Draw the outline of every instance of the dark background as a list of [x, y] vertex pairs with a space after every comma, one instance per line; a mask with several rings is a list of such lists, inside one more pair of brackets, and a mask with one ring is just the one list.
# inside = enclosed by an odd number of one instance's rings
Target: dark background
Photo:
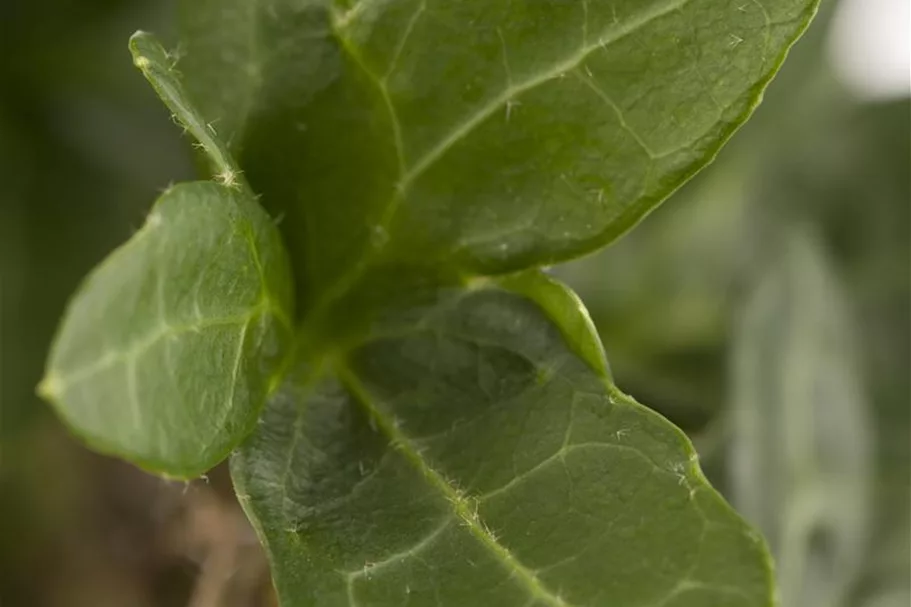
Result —
[[[134, 0], [4, 0], [0, 7], [0, 399], [0, 603], [3, 607], [208, 606], [272, 605], [265, 565], [252, 533], [236, 505], [223, 468], [190, 485], [167, 483], [119, 462], [91, 454], [72, 439], [34, 393], [57, 320], [81, 276], [142, 224], [147, 207], [167, 184], [192, 177], [190, 146], [132, 64], [125, 43], [134, 29], [149, 29], [172, 41], [172, 3]], [[554, 270], [580, 292], [599, 328], [619, 386], [684, 428], [694, 439], [710, 478], [734, 501], [729, 459], [739, 445], [728, 415], [734, 390], [730, 359], [738, 316], [755, 282], [782, 246], [781, 236], [795, 225], [810, 226], [845, 294], [858, 344], [856, 374], [864, 387], [863, 417], [873, 450], [869, 506], [860, 514], [870, 528], [841, 606], [906, 607], [911, 599], [909, 500], [911, 417], [911, 211], [911, 108], [906, 91], [886, 99], [872, 100], [840, 83], [829, 60], [831, 1], [770, 89], [755, 116], [710, 167], [608, 251]], [[824, 539], [806, 554], [823, 556], [834, 550]]]

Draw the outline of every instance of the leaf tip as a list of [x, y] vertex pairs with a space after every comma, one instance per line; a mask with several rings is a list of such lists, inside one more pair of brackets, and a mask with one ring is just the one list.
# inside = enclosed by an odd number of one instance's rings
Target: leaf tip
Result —
[[158, 41], [153, 34], [138, 29], [130, 38], [128, 46], [133, 58], [133, 64], [147, 75], [155, 64], [164, 65], [164, 59], [168, 57], [167, 53]]
[[145, 37], [149, 36], [150, 34], [143, 30], [137, 30], [130, 36], [130, 44], [133, 45], [138, 41]]
[[47, 401], [56, 401], [62, 391], [61, 382], [57, 375], [52, 372], [48, 372], [36, 387], [36, 394], [43, 399]]
[[128, 46], [134, 56], [141, 54], [141, 48], [144, 42], [150, 38], [152, 38], [152, 35], [142, 30], [138, 30], [132, 34], [129, 39]]

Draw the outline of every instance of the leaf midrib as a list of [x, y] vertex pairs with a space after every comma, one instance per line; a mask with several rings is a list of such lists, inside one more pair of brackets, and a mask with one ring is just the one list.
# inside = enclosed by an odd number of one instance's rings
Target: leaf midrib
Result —
[[391, 448], [399, 452], [414, 468], [418, 470], [429, 485], [440, 493], [451, 506], [452, 513], [480, 543], [523, 587], [531, 596], [551, 607], [574, 607], [544, 585], [534, 572], [518, 560], [486, 527], [477, 512], [477, 501], [465, 495], [427, 462], [413, 442], [400, 428], [398, 424], [387, 416], [375, 403], [369, 392], [354, 372], [342, 361], [336, 361], [333, 369], [343, 385], [376, 424], [378, 429], [385, 435]]

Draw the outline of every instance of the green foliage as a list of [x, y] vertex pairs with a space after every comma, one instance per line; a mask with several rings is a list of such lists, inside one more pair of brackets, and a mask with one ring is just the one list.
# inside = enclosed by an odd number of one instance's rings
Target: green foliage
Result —
[[[134, 61], [204, 151], [216, 182], [179, 185], [163, 194], [142, 230], [95, 271], [77, 294], [57, 336], [42, 389], [67, 421], [95, 447], [172, 476], [199, 474], [236, 448], [231, 468], [241, 501], [264, 542], [283, 605], [573, 605], [628, 604], [760, 606], [772, 603], [769, 564], [762, 543], [704, 480], [687, 439], [672, 425], [619, 392], [609, 375], [598, 337], [575, 295], [534, 268], [594, 250], [620, 235], [707, 162], [747, 116], [816, 7], [812, 0], [637, 2], [458, 2], [185, 2], [185, 93], [171, 58], [145, 34], [133, 38]], [[284, 245], [253, 193], [281, 220]]]

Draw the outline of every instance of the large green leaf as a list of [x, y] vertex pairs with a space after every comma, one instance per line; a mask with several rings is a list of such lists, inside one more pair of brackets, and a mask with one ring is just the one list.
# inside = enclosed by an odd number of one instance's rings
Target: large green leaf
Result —
[[126, 458], [152, 470], [178, 477], [195, 477], [220, 461], [252, 428], [281, 363], [291, 331], [292, 301], [290, 270], [277, 229], [246, 188], [226, 152], [186, 101], [160, 46], [141, 34], [133, 39], [134, 57], [178, 117], [207, 149], [224, 183], [198, 182], [176, 185], [160, 196], [142, 229], [91, 273], [71, 301], [53, 345], [45, 377], [39, 389], [73, 430], [97, 449]]
[[734, 350], [732, 463], [730, 481], [736, 507], [766, 534], [778, 561], [783, 607], [844, 606], [860, 573], [870, 530], [872, 455], [868, 407], [861, 381], [856, 343], [846, 299], [819, 245], [803, 230], [790, 236], [749, 300], [739, 326]]
[[582, 330], [594, 335], [587, 317], [570, 292], [540, 275], [527, 274], [505, 282], [441, 291], [436, 302], [386, 320], [361, 342], [328, 355], [302, 356], [266, 409], [261, 425], [231, 461], [237, 492], [271, 557], [274, 578], [283, 606], [602, 606], [606, 605], [729, 606], [771, 605], [770, 570], [762, 542], [707, 484], [698, 467], [693, 449], [680, 431], [618, 391], [609, 380], [602, 357], [578, 346]]
[[550, 263], [593, 250], [616, 238], [707, 162], [750, 113], [790, 45], [806, 25], [816, 6], [816, 0], [563, 0], [559, 1], [325, 0], [191, 0], [184, 3], [184, 71], [205, 115], [215, 118], [240, 155], [241, 164], [268, 207], [284, 214], [283, 228], [294, 259], [303, 312], [328, 308], [381, 266], [429, 266], [436, 272], [454, 274], [497, 273]]

